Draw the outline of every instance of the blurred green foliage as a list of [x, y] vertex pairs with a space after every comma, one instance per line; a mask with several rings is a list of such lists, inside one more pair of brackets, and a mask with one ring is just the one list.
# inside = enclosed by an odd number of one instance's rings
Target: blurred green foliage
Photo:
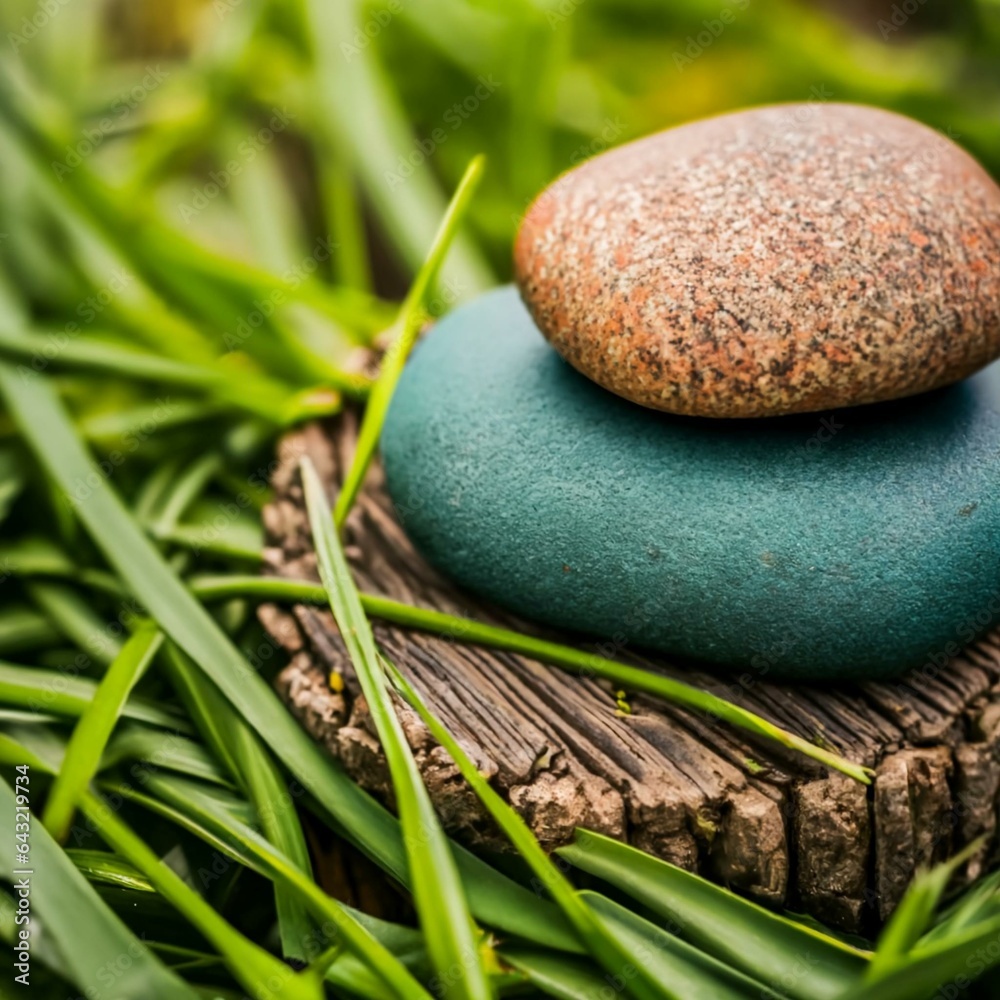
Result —
[[[420, 261], [445, 200], [470, 158], [480, 151], [489, 156], [489, 171], [472, 215], [472, 238], [451, 265], [452, 298], [509, 275], [510, 244], [519, 218], [531, 198], [554, 176], [600, 150], [678, 123], [738, 107], [776, 101], [844, 100], [878, 104], [921, 119], [966, 146], [994, 173], [1000, 173], [1000, 73], [1000, 5], [994, 0], [874, 0], [821, 6], [785, 0], [683, 0], [668, 5], [648, 0], [348, 0], [217, 0], [135, 3], [128, 0], [5, 0], [0, 15], [4, 66], [57, 99], [67, 146], [65, 169], [79, 160], [117, 185], [123, 199], [156, 211], [195, 237], [277, 271], [295, 265], [322, 238], [339, 245], [325, 267], [335, 280], [396, 295]], [[29, 210], [18, 182], [7, 177], [0, 192], [6, 232]], [[7, 241], [15, 273], [33, 270], [45, 248], [35, 238], [33, 248]]]

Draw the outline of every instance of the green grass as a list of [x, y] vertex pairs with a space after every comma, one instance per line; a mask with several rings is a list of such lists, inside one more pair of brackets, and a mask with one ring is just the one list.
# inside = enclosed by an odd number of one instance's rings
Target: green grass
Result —
[[[118, 984], [123, 995], [191, 998], [196, 994], [175, 974], [162, 965], [102, 900], [98, 893], [78, 870], [70, 858], [41, 826], [35, 825], [31, 832], [31, 851], [38, 877], [33, 880], [32, 901], [36, 917], [45, 922], [60, 944], [60, 958], [69, 977], [81, 982], [90, 981], [96, 968], [124, 954], [131, 958]], [[16, 829], [15, 794], [6, 782], [0, 782], [0, 809], [5, 830], [12, 832]], [[19, 764], [29, 763], [30, 757], [16, 751], [12, 757]]]
[[153, 623], [143, 623], [123, 646], [109, 667], [78, 721], [68, 745], [64, 764], [49, 791], [42, 816], [43, 823], [57, 841], [65, 840], [76, 806], [87, 789], [99, 766], [109, 739], [131, 690], [156, 655], [162, 642], [162, 635]]
[[[876, 29], [785, 0], [743, 10], [683, 73], [671, 57], [719, 13], [720, 4], [486, 4], [447, 0], [401, 5], [250, 0], [230, 3], [136, 5], [107, 19], [100, 4], [66, 4], [23, 44], [15, 40], [40, 9], [34, 0], [10, 0], [0, 11], [8, 51], [0, 55], [0, 734], [0, 819], [13, 832], [31, 807], [32, 911], [45, 932], [33, 937], [33, 993], [90, 996], [111, 963], [116, 998], [220, 998], [634, 997], [639, 999], [930, 1000], [955, 988], [972, 999], [997, 993], [1000, 877], [988, 874], [957, 895], [954, 878], [980, 844], [916, 878], [879, 938], [855, 947], [807, 920], [773, 912], [650, 855], [583, 829], [552, 856], [374, 641], [370, 619], [514, 654], [657, 698], [866, 784], [870, 770], [724, 699], [674, 678], [533, 636], [357, 591], [337, 533], [365, 483], [400, 371], [427, 321], [510, 274], [510, 245], [519, 217], [542, 185], [604, 144], [742, 104], [805, 99], [820, 81], [836, 98], [889, 105], [954, 134], [995, 173], [1000, 172], [1000, 136], [995, 127], [1000, 8], [973, 0], [919, 13], [885, 46]], [[359, 786], [289, 713], [272, 686], [284, 656], [254, 620], [260, 602], [329, 604], [342, 631], [387, 765], [391, 810]], [[284, 429], [348, 408], [361, 414], [360, 435], [331, 515], [326, 484], [306, 465], [303, 476], [322, 584], [257, 576], [276, 448]], [[514, 852], [489, 859], [450, 840], [433, 810], [406, 733], [418, 717]], [[18, 932], [9, 875], [0, 886], [0, 937], [8, 947]], [[254, 139], [279, 110], [289, 123], [262, 143]], [[379, 371], [361, 374], [356, 349], [373, 350]], [[160, 80], [120, 111], [152, 66]], [[58, 171], [88, 134], [93, 151]], [[366, 858], [362, 885], [350, 882], [359, 854]], [[29, 764], [30, 795], [13, 790]]]
[[[679, 933], [689, 942], [723, 959], [729, 965], [762, 982], [790, 982], [789, 995], [799, 1000], [831, 1000], [849, 991], [866, 969], [868, 955], [779, 914], [771, 913], [738, 896], [678, 868], [597, 834], [580, 831], [573, 843], [557, 853], [579, 869], [602, 879], [625, 893], [671, 926], [680, 928]], [[809, 964], [800, 963], [802, 954], [810, 954]]]
[[[622, 969], [634, 963], [634, 950], [611, 923], [579, 892], [549, 858], [525, 822], [480, 775], [473, 761], [422, 700], [414, 688], [392, 664], [383, 660], [386, 671], [408, 704], [415, 710], [437, 742], [443, 746], [490, 815], [531, 870], [538, 884], [544, 886], [586, 946], [588, 954], [612, 977], [620, 975]], [[673, 952], [664, 954], [664, 975], [657, 975], [644, 963], [637, 963], [630, 993], [645, 1000], [680, 1000], [693, 995], [692, 990], [707, 996], [725, 997], [730, 970], [706, 957], [699, 963], [690, 962], [692, 955], [684, 953], [686, 946], [678, 942]], [[747, 979], [742, 985], [751, 989], [756, 985]]]
[[485, 160], [480, 155], [470, 163], [441, 222], [426, 258], [400, 308], [399, 315], [391, 330], [391, 338], [381, 360], [379, 374], [370, 392], [359, 432], [353, 460], [347, 472], [335, 506], [335, 518], [338, 525], [342, 525], [362, 485], [366, 473], [375, 453], [390, 401], [406, 361], [427, 318], [427, 298], [434, 288], [452, 242], [455, 238], [485, 168]]
[[[583, 676], [604, 678], [622, 687], [652, 695], [729, 724], [806, 756], [866, 784], [870, 783], [871, 770], [785, 730], [736, 704], [668, 677], [565, 645], [453, 615], [412, 606], [376, 595], [361, 594], [361, 602], [368, 615], [419, 631], [446, 636], [452, 641], [514, 652]], [[206, 601], [235, 596], [250, 596], [263, 600], [321, 603], [325, 597], [322, 587], [307, 581], [281, 579], [272, 577], [216, 576], [192, 579], [192, 588]]]
[[415, 903], [428, 948], [445, 995], [466, 1000], [482, 1000], [492, 995], [478, 943], [479, 934], [472, 919], [457, 867], [385, 682], [372, 630], [360, 602], [320, 478], [308, 458], [302, 458], [300, 470], [307, 509], [322, 580], [333, 615], [357, 674], [388, 765], [398, 809]]

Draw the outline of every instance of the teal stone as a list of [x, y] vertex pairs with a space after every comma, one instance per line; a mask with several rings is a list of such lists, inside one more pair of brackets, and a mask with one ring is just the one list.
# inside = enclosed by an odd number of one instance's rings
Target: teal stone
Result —
[[388, 488], [408, 534], [431, 563], [466, 589], [528, 619], [599, 638], [604, 651], [645, 648], [764, 675], [807, 679], [882, 678], [928, 662], [937, 668], [996, 619], [1000, 607], [1000, 369], [996, 363], [963, 383], [907, 400], [817, 414], [748, 421], [693, 418], [654, 412], [615, 397], [572, 369], [546, 344], [513, 288], [502, 288], [456, 310], [434, 328], [407, 365], [388, 413], [381, 443]]

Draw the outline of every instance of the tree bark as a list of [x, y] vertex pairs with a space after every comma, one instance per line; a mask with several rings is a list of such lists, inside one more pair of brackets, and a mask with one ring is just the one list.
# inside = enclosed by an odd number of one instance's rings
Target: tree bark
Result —
[[[941, 859], [980, 835], [987, 844], [966, 867], [966, 879], [981, 873], [994, 851], [1000, 776], [1000, 634], [991, 634], [942, 668], [929, 667], [893, 682], [793, 686], [770, 681], [765, 672], [713, 673], [619, 645], [615, 657], [710, 690], [878, 772], [872, 789], [710, 718], [514, 655], [461, 644], [461, 637], [432, 637], [375, 621], [375, 637], [547, 848], [567, 842], [578, 825], [598, 830], [707, 876], [770, 906], [804, 912], [843, 930], [872, 932], [891, 913], [917, 868]], [[366, 788], [393, 805], [387, 770], [365, 703], [329, 612], [320, 606], [262, 607], [261, 620], [291, 658], [277, 680], [280, 692], [306, 729]], [[551, 636], [459, 591], [427, 566], [404, 535], [405, 511], [394, 511], [376, 465], [347, 525], [348, 554], [362, 589], [425, 607]], [[299, 456], [309, 453], [332, 496], [352, 454], [357, 419], [350, 411], [331, 423], [310, 425], [283, 440], [273, 481], [275, 498], [265, 511], [267, 573], [318, 580], [297, 471]], [[408, 709], [402, 708], [406, 731], [446, 829], [475, 849], [506, 850], [506, 845], [449, 759]]]

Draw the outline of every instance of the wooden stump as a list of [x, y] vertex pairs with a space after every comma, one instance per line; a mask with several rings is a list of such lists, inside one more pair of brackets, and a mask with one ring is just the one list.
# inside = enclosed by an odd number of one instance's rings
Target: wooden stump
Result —
[[[838, 928], [871, 932], [893, 910], [915, 870], [986, 834], [987, 846], [967, 865], [966, 878], [979, 874], [993, 856], [1000, 774], [1000, 634], [994, 633], [941, 668], [932, 663], [896, 682], [792, 687], [767, 680], [767, 663], [739, 675], [714, 673], [638, 654], [624, 642], [579, 644], [715, 692], [803, 736], [878, 770], [872, 789], [714, 720], [514, 655], [460, 644], [460, 637], [430, 636], [375, 622], [376, 638], [546, 846], [564, 844], [578, 824], [610, 834], [770, 905], [808, 913]], [[277, 680], [283, 697], [308, 731], [331, 752], [360, 784], [391, 804], [389, 776], [364, 700], [328, 610], [304, 605], [288, 609], [263, 606], [260, 619], [292, 658]], [[395, 511], [384, 490], [380, 470], [375, 467], [347, 527], [348, 552], [361, 588], [418, 605], [547, 635], [458, 591], [423, 563], [404, 534], [405, 510]], [[268, 570], [279, 575], [318, 579], [297, 470], [299, 456], [308, 453], [333, 494], [352, 452], [357, 419], [349, 413], [326, 426], [312, 425], [282, 441], [273, 480], [276, 497], [265, 513]], [[406, 731], [447, 830], [472, 847], [500, 851], [507, 848], [448, 758], [409, 709], [403, 709]]]

